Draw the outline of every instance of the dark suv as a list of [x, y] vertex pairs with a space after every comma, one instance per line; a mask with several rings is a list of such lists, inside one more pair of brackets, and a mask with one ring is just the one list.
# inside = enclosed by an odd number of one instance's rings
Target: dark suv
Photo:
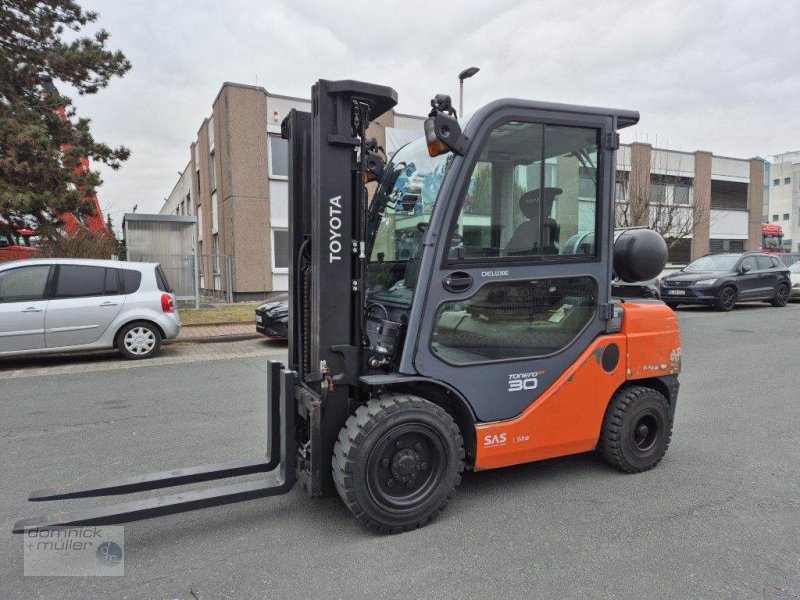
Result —
[[776, 257], [760, 253], [745, 253], [743, 254], [718, 254], [704, 256], [694, 261], [678, 272], [670, 274], [661, 280], [660, 289], [661, 298], [669, 306], [674, 308], [681, 304], [701, 304], [713, 306], [722, 311], [731, 311], [739, 301], [769, 301], [773, 306], [782, 307], [787, 304], [791, 288], [788, 268]]

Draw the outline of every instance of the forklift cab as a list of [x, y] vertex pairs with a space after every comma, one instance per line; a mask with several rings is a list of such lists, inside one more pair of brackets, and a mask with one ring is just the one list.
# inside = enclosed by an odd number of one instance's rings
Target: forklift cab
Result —
[[[491, 421], [514, 418], [565, 371], [597, 336], [607, 331], [611, 268], [610, 237], [613, 231], [614, 151], [617, 145], [616, 129], [637, 122], [637, 113], [571, 107], [515, 100], [498, 100], [477, 111], [463, 126], [469, 143], [463, 156], [451, 151], [431, 158], [424, 137], [400, 149], [391, 160], [370, 207], [367, 270], [370, 334], [376, 334], [383, 315], [407, 325], [396, 372], [446, 382], [466, 398], [477, 420]], [[526, 393], [519, 393], [509, 377], [521, 372], [537, 373], [524, 381]], [[420, 199], [413, 207], [401, 202], [409, 193]], [[565, 243], [578, 238], [586, 243]]]

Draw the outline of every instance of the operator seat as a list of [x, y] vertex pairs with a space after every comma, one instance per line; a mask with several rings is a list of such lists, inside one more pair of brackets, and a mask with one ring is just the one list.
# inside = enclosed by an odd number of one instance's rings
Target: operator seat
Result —
[[[563, 192], [562, 188], [550, 187], [532, 190], [521, 195], [519, 201], [519, 208], [526, 220], [518, 226], [505, 248], [505, 256], [514, 256], [530, 255], [542, 253], [547, 254], [557, 253], [556, 244], [558, 240], [560, 227], [554, 219], [550, 216], [555, 198]], [[539, 220], [540, 208], [545, 216], [543, 225], [545, 238], [543, 242], [540, 238]]]

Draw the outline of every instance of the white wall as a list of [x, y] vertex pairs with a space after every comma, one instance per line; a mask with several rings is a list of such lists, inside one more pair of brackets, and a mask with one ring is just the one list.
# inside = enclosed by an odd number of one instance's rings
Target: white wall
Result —
[[749, 213], [746, 211], [730, 211], [715, 209], [710, 209], [710, 238], [717, 239], [748, 239], [748, 219]]
[[750, 165], [749, 160], [731, 158], [727, 157], [712, 156], [712, 179], [731, 181], [739, 181], [748, 182], [750, 174]]

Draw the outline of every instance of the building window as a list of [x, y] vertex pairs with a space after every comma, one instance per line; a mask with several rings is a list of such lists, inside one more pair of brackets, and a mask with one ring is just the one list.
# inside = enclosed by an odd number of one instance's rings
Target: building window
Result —
[[790, 217], [790, 214], [788, 213], [784, 213], [783, 215], [783, 219], [784, 221], [788, 221]]
[[203, 237], [203, 217], [202, 204], [198, 204], [197, 208], [198, 226], [198, 241], [202, 241]]
[[288, 230], [284, 229], [273, 229], [273, 247], [272, 251], [273, 261], [273, 267], [275, 270], [288, 269], [289, 265], [289, 253], [290, 255]]
[[219, 239], [218, 235], [213, 235], [213, 254], [212, 258], [213, 272], [213, 280], [214, 290], [218, 291], [221, 290], [221, 268]]
[[774, 179], [773, 182], [773, 186], [777, 186], [780, 185], [780, 179]]
[[272, 177], [279, 177], [284, 178], [288, 177], [288, 142], [279, 136], [270, 134], [269, 137], [270, 148], [269, 165], [269, 175]]
[[784, 177], [784, 184], [789, 184], [791, 183], [791, 179], [790, 177], [786, 177], [785, 179]]
[[215, 153], [212, 151], [210, 154], [209, 168], [210, 172], [209, 177], [210, 185], [210, 189], [212, 192], [216, 190], [217, 186], [216, 181], [216, 162]]
[[211, 207], [212, 229], [212, 234], [217, 234], [219, 227], [218, 204], [217, 195], [216, 191], [211, 194]]
[[775, 222], [779, 220], [779, 216], [780, 215], [774, 214], [772, 216], [772, 221]]
[[690, 189], [688, 185], [674, 185], [673, 188], [673, 203], [676, 205], [689, 205], [690, 201]]
[[186, 205], [186, 214], [188, 215], [192, 215], [192, 212], [191, 197], [190, 193], [187, 193], [185, 201]]
[[209, 118], [208, 126], [208, 130], [209, 150], [213, 152], [215, 145], [215, 136], [214, 119], [213, 115]]
[[664, 204], [666, 201], [666, 185], [661, 183], [651, 183], [650, 189], [651, 191], [651, 195], [650, 202], [657, 204]]

